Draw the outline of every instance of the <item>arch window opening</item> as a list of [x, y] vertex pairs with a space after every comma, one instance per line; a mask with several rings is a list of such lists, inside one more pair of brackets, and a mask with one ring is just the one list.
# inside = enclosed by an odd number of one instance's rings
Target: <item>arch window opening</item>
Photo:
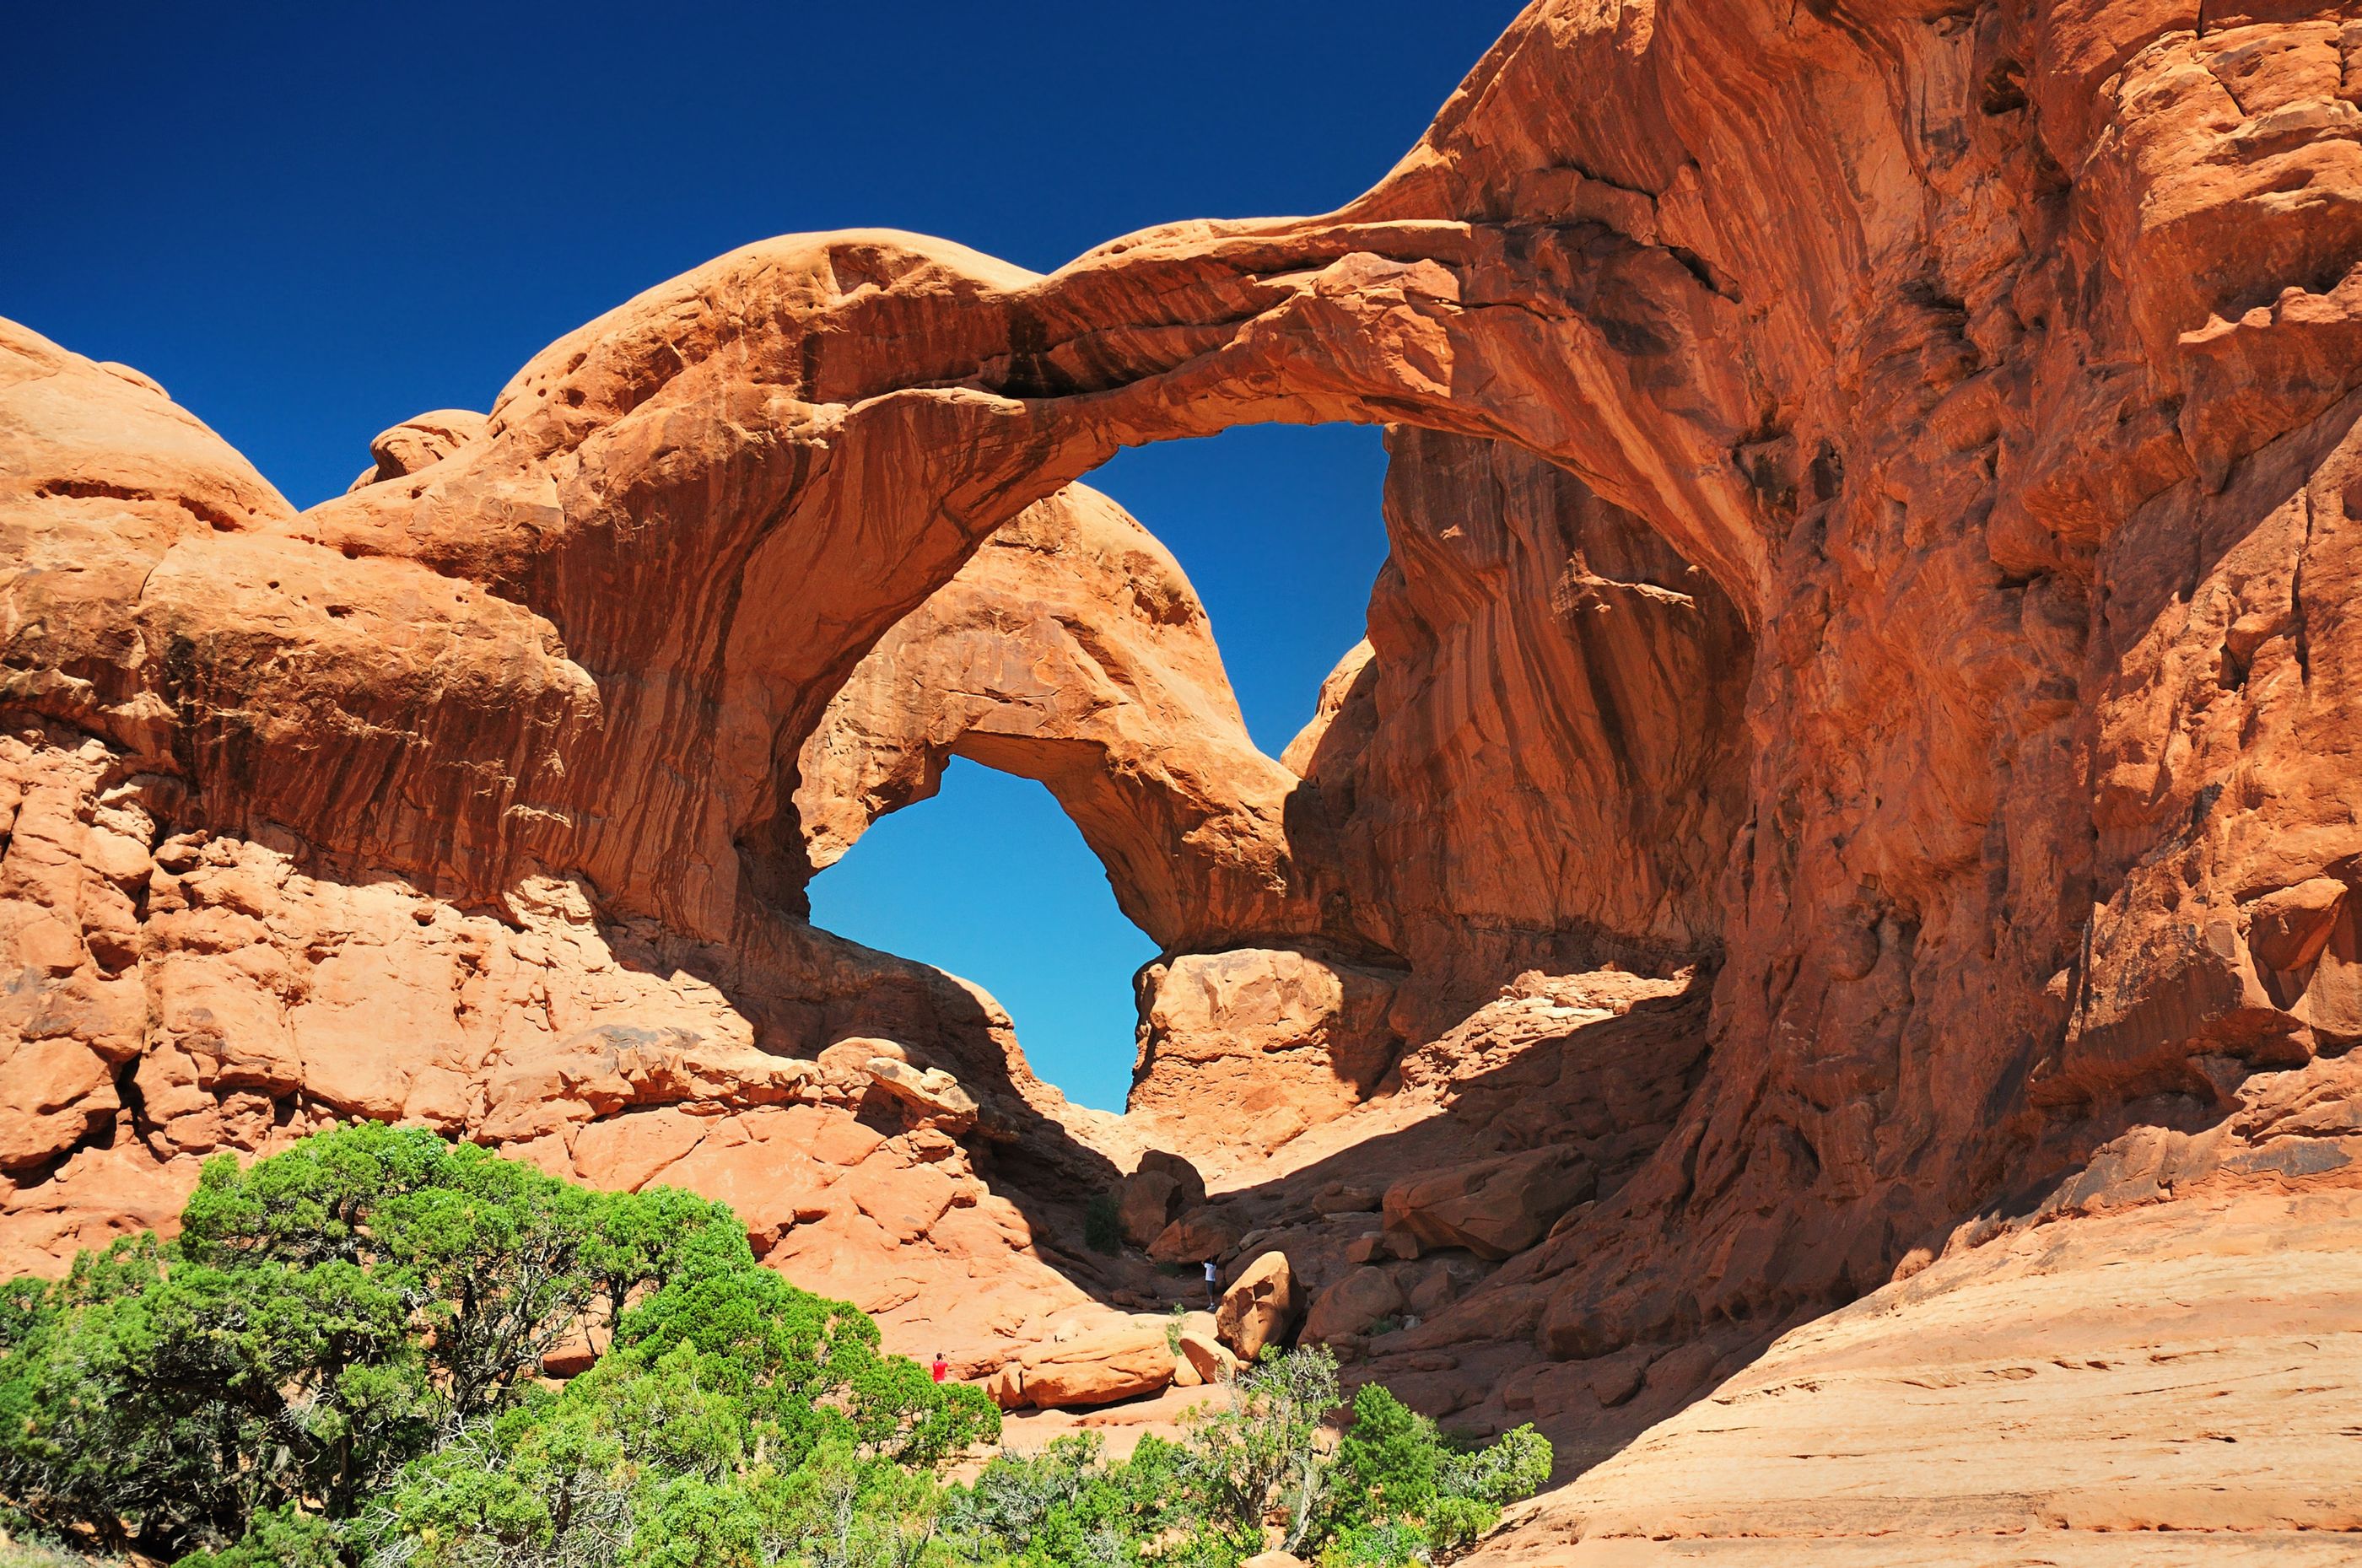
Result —
[[809, 886], [813, 923], [865, 944], [934, 966], [983, 987], [1009, 1011], [1033, 1071], [1082, 1106], [1121, 1112], [1131, 1083], [1134, 1012], [1129, 977], [1156, 953], [1155, 945], [1120, 913], [1101, 866], [1044, 786], [955, 756], [945, 767], [939, 793], [882, 818]]
[[1372, 586], [1389, 552], [1382, 509], [1387, 458], [1377, 425], [1242, 425], [1213, 437], [1127, 448], [1084, 480], [1122, 504], [1177, 558], [1204, 602], [1251, 736], [1265, 754], [1276, 758], [1315, 711], [1321, 681], [1363, 634]]
[[[870, 946], [933, 965], [985, 988], [1010, 1012], [1032, 1070], [1083, 1106], [1121, 1112], [1131, 1088], [1136, 1020], [1131, 977], [1158, 949], [1119, 909], [1104, 868], [1045, 787], [954, 756], [934, 794], [878, 819], [808, 887], [814, 924]], [[1386, 458], [1376, 427], [1274, 425], [1124, 451], [1084, 481], [1119, 502], [1177, 558], [1202, 602], [1252, 740], [1275, 759], [1314, 712], [1324, 677], [1363, 635], [1369, 591], [1388, 550], [1381, 506]]]

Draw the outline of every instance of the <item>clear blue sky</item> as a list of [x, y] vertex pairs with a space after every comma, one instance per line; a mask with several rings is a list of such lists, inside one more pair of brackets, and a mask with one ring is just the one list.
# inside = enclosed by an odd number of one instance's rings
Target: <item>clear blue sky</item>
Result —
[[[377, 430], [429, 407], [483, 407], [517, 366], [549, 340], [635, 293], [736, 245], [790, 230], [885, 225], [942, 235], [1043, 271], [1111, 236], [1169, 218], [1321, 212], [1359, 193], [1392, 164], [1518, 7], [1508, 0], [1205, 0], [1185, 6], [1071, 0], [997, 5], [414, 4], [392, 9], [311, 4], [37, 6], [9, 18], [10, 90], [0, 97], [0, 311], [82, 352], [140, 367], [241, 449], [299, 506], [342, 490]], [[1120, 1105], [1131, 1061], [1129, 974], [1151, 949], [1117, 912], [1096, 864], [1040, 788], [961, 766], [939, 798], [886, 821], [811, 889], [823, 925], [959, 971], [1003, 999], [1039, 1070], [1087, 1104]], [[1360, 632], [1363, 603], [1384, 548], [1375, 503], [1383, 460], [1371, 430], [1258, 430], [1124, 454], [1096, 478], [1173, 547], [1206, 599], [1256, 739], [1275, 750], [1310, 712], [1318, 679]]]

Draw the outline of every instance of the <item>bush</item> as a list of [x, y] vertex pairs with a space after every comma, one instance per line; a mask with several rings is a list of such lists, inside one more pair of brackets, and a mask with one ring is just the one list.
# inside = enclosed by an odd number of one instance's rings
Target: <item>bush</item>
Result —
[[1396, 1565], [1464, 1549], [1494, 1526], [1505, 1505], [1533, 1494], [1547, 1481], [1551, 1463], [1551, 1446], [1529, 1424], [1514, 1430], [1486, 1448], [1461, 1449], [1449, 1444], [1431, 1419], [1410, 1409], [1381, 1385], [1362, 1386], [1353, 1401], [1353, 1420], [1338, 1445], [1332, 1519], [1334, 1562]]
[[257, 1516], [239, 1542], [218, 1551], [202, 1551], [182, 1559], [176, 1568], [342, 1568], [342, 1532], [331, 1522], [284, 1506]]
[[1550, 1444], [1525, 1426], [1486, 1448], [1461, 1451], [1381, 1386], [1366, 1386], [1353, 1399], [1353, 1422], [1331, 1452], [1323, 1451], [1321, 1426], [1337, 1399], [1337, 1365], [1325, 1349], [1302, 1349], [1270, 1357], [1236, 1375], [1221, 1405], [1192, 1419], [1180, 1444], [1146, 1437], [1125, 1464], [1106, 1465], [1096, 1435], [1064, 1436], [1032, 1457], [1002, 1454], [969, 1486], [950, 1488], [938, 1519], [952, 1562], [1056, 1568], [1155, 1563], [1158, 1568], [1230, 1568], [1264, 1550], [1266, 1528], [1278, 1525], [1282, 1549], [1318, 1558], [1325, 1568], [1406, 1568], [1461, 1551], [1496, 1521], [1502, 1505], [1537, 1490], [1550, 1471]]
[[1118, 1199], [1102, 1192], [1093, 1197], [1086, 1207], [1084, 1238], [1087, 1247], [1099, 1253], [1111, 1255], [1120, 1252], [1123, 1243]]

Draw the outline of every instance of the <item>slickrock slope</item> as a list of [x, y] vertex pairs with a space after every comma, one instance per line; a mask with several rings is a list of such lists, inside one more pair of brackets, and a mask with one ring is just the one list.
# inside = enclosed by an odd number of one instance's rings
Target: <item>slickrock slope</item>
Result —
[[[2332, 5], [1536, 0], [1385, 182], [1330, 215], [1152, 229], [1039, 276], [908, 234], [796, 235], [733, 252], [625, 304], [536, 356], [478, 424], [443, 412], [381, 436], [367, 483], [302, 515], [149, 383], [9, 327], [0, 348], [0, 683], [13, 826], [0, 862], [2, 1250], [25, 1265], [165, 1212], [204, 1149], [259, 1152], [331, 1114], [413, 1116], [611, 1181], [685, 1179], [742, 1205], [773, 1256], [881, 1309], [904, 1349], [959, 1312], [963, 1369], [1057, 1368], [1049, 1386], [1154, 1381], [1117, 1318], [1175, 1295], [1142, 1259], [1074, 1253], [1083, 1204], [1121, 1191], [1153, 1256], [1287, 1275], [1352, 1363], [1472, 1426], [1536, 1416], [1584, 1466], [1734, 1375], [1777, 1336], [1944, 1260], [1773, 1353], [1759, 1378], [1882, 1377], [1925, 1339], [1930, 1365], [2017, 1365], [2014, 1347], [1943, 1339], [1973, 1314], [2050, 1344], [2091, 1301], [2103, 1361], [2149, 1335], [2101, 1284], [2115, 1249], [2192, 1292], [2189, 1342], [2257, 1363], [2321, 1354], [2297, 1432], [2362, 1429], [2331, 1275], [2291, 1277], [2270, 1253], [2340, 1233], [2356, 1200], [2343, 1057], [2362, 1034], [2356, 517], [2362, 517], [2362, 32]], [[959, 751], [1052, 782], [1166, 952], [1144, 975], [1135, 1115], [1076, 1113], [1027, 1073], [999, 1010], [966, 986], [811, 930], [802, 890], [813, 867]], [[1284, 767], [1252, 755], [1178, 572], [1076, 482], [1120, 447], [1268, 420], [1393, 425], [1388, 566], [1369, 624]], [[1750, 1529], [1911, 1559], [2009, 1560], [2022, 1481], [1980, 1482], [2003, 1407], [1970, 1385], [1843, 1447], [1821, 1491], [1760, 1454], [1779, 1430], [1697, 1408], [1526, 1525], [1504, 1551], [1724, 1551]], [[2113, 1458], [2119, 1387], [2044, 1382], [2044, 1494], [2262, 1549], [2352, 1517], [2284, 1441], [2235, 1489], [2181, 1485], [2210, 1461]], [[2143, 1432], [2273, 1429], [2279, 1382], [2157, 1400]], [[1835, 1454], [1856, 1404], [1794, 1407], [1798, 1452]], [[1959, 1483], [1930, 1481], [1917, 1434], [1958, 1433]]]
[[2361, 1522], [2349, 1365], [2362, 1347], [2362, 1219], [2348, 1196], [2231, 1190], [2012, 1231], [1786, 1335], [1761, 1358], [1564, 1490], [1529, 1507], [1484, 1557], [1501, 1563], [1833, 1563], [1874, 1568], [1943, 1568], [1960, 1563], [2090, 1564], [2351, 1563]]

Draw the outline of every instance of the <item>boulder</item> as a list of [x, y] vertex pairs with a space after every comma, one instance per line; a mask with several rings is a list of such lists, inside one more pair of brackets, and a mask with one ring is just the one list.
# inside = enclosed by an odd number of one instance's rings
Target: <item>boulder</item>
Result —
[[1405, 1297], [1394, 1279], [1384, 1270], [1371, 1265], [1355, 1268], [1316, 1296], [1304, 1325], [1304, 1339], [1323, 1343], [1340, 1335], [1363, 1335], [1380, 1320], [1399, 1315], [1405, 1306]]
[[1096, 1406], [1154, 1393], [1169, 1386], [1175, 1377], [1175, 1359], [1162, 1321], [1140, 1319], [1071, 1339], [1036, 1345], [999, 1370], [987, 1389], [1005, 1410], [1030, 1407], [1043, 1409]]
[[1425, 1248], [1462, 1247], [1486, 1259], [1504, 1259], [1540, 1240], [1560, 1215], [1593, 1192], [1597, 1173], [1590, 1162], [1570, 1150], [1550, 1147], [1480, 1161], [1396, 1182], [1385, 1193], [1383, 1211], [1388, 1231], [1412, 1238]]
[[1145, 1170], [1134, 1173], [1124, 1183], [1117, 1216], [1125, 1241], [1143, 1248], [1153, 1244], [1171, 1222], [1180, 1199], [1179, 1184], [1167, 1173]]
[[1176, 1382], [1183, 1366], [1199, 1382], [1209, 1384], [1221, 1382], [1235, 1373], [1239, 1360], [1221, 1343], [1216, 1316], [1208, 1312], [1192, 1312], [1186, 1316], [1176, 1342], [1180, 1359], [1176, 1366]]
[[490, 423], [486, 414], [447, 408], [416, 415], [380, 433], [370, 446], [374, 464], [355, 479], [348, 493], [396, 478], [405, 477], [436, 462], [486, 434]]
[[908, 1062], [879, 1056], [866, 1063], [864, 1070], [874, 1086], [900, 1105], [917, 1121], [955, 1135], [975, 1126], [978, 1106], [951, 1074], [938, 1068], [918, 1068]]
[[848, 1098], [856, 1099], [866, 1092], [872, 1081], [867, 1070], [869, 1063], [880, 1059], [907, 1062], [910, 1052], [897, 1042], [875, 1037], [856, 1036], [837, 1041], [820, 1052], [816, 1059], [823, 1084]]
[[1141, 1247], [1152, 1246], [1175, 1216], [1204, 1204], [1206, 1194], [1203, 1177], [1193, 1164], [1181, 1155], [1153, 1149], [1143, 1155], [1132, 1174], [1125, 1180], [1120, 1208], [1120, 1221], [1126, 1240]]
[[1237, 1245], [1245, 1229], [1237, 1216], [1221, 1209], [1209, 1207], [1186, 1213], [1167, 1226], [1149, 1246], [1149, 1255], [1153, 1262], [1167, 1264], [1198, 1263], [1218, 1258]]
[[1284, 1253], [1274, 1250], [1255, 1258], [1224, 1293], [1216, 1314], [1217, 1336], [1243, 1361], [1253, 1363], [1266, 1346], [1282, 1342], [1302, 1310], [1290, 1264]]
[[1438, 1261], [1429, 1264], [1405, 1291], [1406, 1305], [1409, 1311], [1422, 1317], [1430, 1317], [1441, 1310], [1458, 1297], [1464, 1285], [1458, 1269], [1451, 1262]]

